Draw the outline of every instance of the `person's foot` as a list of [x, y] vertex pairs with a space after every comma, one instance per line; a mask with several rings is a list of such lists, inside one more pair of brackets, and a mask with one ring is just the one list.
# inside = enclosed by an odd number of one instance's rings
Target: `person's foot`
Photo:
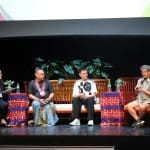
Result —
[[131, 126], [133, 128], [135, 128], [136, 123], [137, 125], [138, 120], [137, 120], [133, 122]]
[[55, 125], [44, 124], [41, 126], [46, 127], [51, 127]]
[[39, 127], [37, 126], [42, 126], [44, 124], [38, 123], [37, 123], [33, 126]]
[[89, 126], [93, 126], [94, 124], [93, 120], [89, 120], [87, 125]]
[[7, 126], [7, 123], [5, 119], [1, 119], [1, 125]]
[[33, 126], [34, 125], [34, 121], [33, 120], [29, 120], [28, 122], [28, 126]]
[[80, 120], [78, 119], [74, 119], [70, 124], [70, 125], [75, 126], [79, 126], [80, 124]]
[[144, 123], [144, 121], [142, 120], [137, 120], [130, 126], [133, 128], [138, 128], [143, 127]]
[[139, 120], [135, 126], [135, 128], [140, 128], [144, 126], [145, 121], [141, 120]]

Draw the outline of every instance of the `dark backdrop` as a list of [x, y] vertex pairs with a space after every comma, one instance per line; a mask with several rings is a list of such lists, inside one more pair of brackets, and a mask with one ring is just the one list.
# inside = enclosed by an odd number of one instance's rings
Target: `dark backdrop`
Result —
[[46, 37], [36, 37], [6, 38], [0, 39], [0, 66], [3, 71], [5, 79], [11, 79], [19, 81], [25, 80], [29, 80], [33, 78], [33, 70], [32, 66], [34, 57], [39, 57], [51, 59], [61, 59], [65, 60], [78, 59], [88, 60], [89, 59], [98, 57], [102, 57], [104, 61], [109, 62], [113, 65], [113, 68], [109, 70], [112, 78], [116, 78], [120, 76], [139, 76], [139, 67], [144, 64], [149, 64], [149, 58], [150, 54], [149, 51], [150, 36], [48, 36]]

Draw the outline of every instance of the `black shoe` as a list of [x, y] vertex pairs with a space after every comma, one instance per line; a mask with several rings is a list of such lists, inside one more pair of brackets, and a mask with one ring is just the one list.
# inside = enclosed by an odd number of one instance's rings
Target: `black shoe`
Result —
[[144, 126], [145, 121], [141, 120], [139, 120], [135, 126], [135, 128], [140, 128]]
[[133, 128], [135, 128], [136, 124], [140, 121], [138, 120], [137, 120], [133, 122], [131, 126]]
[[0, 124], [0, 127], [8, 127], [8, 124]]

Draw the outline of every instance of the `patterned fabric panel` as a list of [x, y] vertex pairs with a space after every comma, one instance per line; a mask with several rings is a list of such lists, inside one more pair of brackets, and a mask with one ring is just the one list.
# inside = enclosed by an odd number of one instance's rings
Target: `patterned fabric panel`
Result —
[[12, 126], [21, 126], [21, 125], [26, 123], [27, 118], [26, 116], [26, 112], [28, 108], [29, 104], [29, 100], [27, 95], [24, 93], [12, 93], [10, 94], [9, 95], [8, 107], [8, 111], [9, 125]]
[[123, 125], [124, 121], [124, 113], [123, 100], [123, 96], [122, 96], [123, 94], [119, 92], [109, 92], [102, 94], [102, 97], [100, 102], [101, 106], [101, 125]]

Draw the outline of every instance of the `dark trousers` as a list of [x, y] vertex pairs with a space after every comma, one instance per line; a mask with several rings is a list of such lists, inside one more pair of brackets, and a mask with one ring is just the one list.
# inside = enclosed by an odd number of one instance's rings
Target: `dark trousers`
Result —
[[1, 99], [0, 102], [0, 119], [6, 119], [8, 110], [8, 106], [7, 102]]
[[94, 105], [95, 101], [94, 103], [94, 98], [90, 98], [85, 100], [83, 99], [77, 98], [73, 98], [72, 103], [72, 118], [75, 119], [79, 119], [79, 115], [81, 110], [81, 106], [84, 105], [87, 110], [88, 114], [88, 120], [93, 120], [94, 118]]

